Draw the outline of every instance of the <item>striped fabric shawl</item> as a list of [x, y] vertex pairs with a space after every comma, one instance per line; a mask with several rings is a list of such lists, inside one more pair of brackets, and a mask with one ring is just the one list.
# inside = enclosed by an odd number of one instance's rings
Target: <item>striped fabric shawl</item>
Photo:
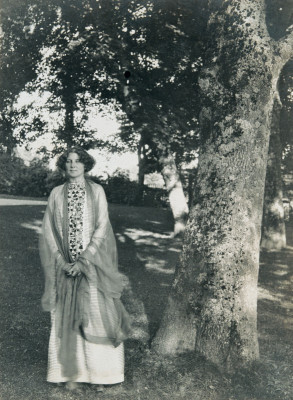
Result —
[[[59, 356], [60, 361], [63, 367], [63, 374], [73, 381], [77, 373], [76, 356], [76, 333], [82, 334], [85, 339], [95, 343], [112, 344], [117, 347], [128, 335], [130, 331], [130, 322], [129, 317], [120, 300], [120, 296], [123, 288], [123, 279], [118, 270], [117, 253], [115, 237], [109, 220], [107, 203], [104, 191], [102, 187], [90, 181], [86, 181], [86, 204], [91, 241], [77, 259], [82, 272], [80, 276], [74, 278], [66, 276], [61, 266], [64, 262], [73, 263], [69, 250], [68, 238], [67, 183], [57, 187], [51, 192], [43, 221], [39, 244], [41, 262], [44, 270], [45, 280], [45, 290], [42, 299], [42, 306], [45, 311], [56, 311], [56, 329], [61, 341]], [[91, 307], [89, 286], [96, 288], [99, 302], [99, 310]], [[101, 322], [104, 328], [101, 333]]]

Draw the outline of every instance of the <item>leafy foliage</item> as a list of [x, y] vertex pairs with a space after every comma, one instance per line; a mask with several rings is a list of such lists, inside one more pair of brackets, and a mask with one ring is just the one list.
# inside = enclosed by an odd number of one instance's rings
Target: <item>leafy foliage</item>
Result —
[[[77, 143], [87, 148], [94, 147], [101, 144], [96, 138], [96, 132], [84, 128], [91, 106], [101, 108], [103, 103], [112, 103], [116, 110], [123, 110], [125, 118], [129, 121], [123, 124], [120, 136], [126, 147], [136, 148], [139, 144], [153, 150], [148, 152], [146, 159], [151, 161], [157, 159], [159, 141], [170, 142], [170, 150], [182, 158], [188, 147], [196, 145], [195, 138], [197, 105], [193, 95], [201, 61], [200, 56], [199, 33], [202, 25], [197, 8], [199, 3], [160, 1], [150, 1], [144, 4], [138, 4], [133, 1], [79, 1], [65, 2], [58, 0], [47, 2], [30, 1], [30, 10], [23, 8], [22, 13], [28, 21], [26, 34], [35, 45], [32, 59], [27, 68], [34, 72], [30, 74], [18, 71], [18, 79], [23, 83], [18, 86], [10, 100], [14, 102], [17, 95], [23, 89], [40, 97], [46, 93], [51, 93], [44, 106], [39, 108], [35, 102], [14, 112], [14, 118], [7, 129], [7, 138], [11, 138], [15, 126], [22, 125], [10, 147], [29, 139], [33, 140], [40, 134], [52, 131], [56, 138], [54, 142], [57, 150], [61, 143], [73, 144]], [[26, 41], [20, 33], [18, 26], [2, 25], [6, 34], [18, 38], [19, 43], [25, 45]], [[57, 126], [51, 128], [46, 114], [55, 112], [59, 110], [57, 118], [59, 122]], [[16, 64], [24, 50], [17, 47], [11, 56]], [[124, 73], [127, 68], [130, 72], [129, 82], [126, 82]], [[11, 20], [12, 10], [7, 9], [7, 21]], [[29, 113], [34, 115], [33, 121], [26, 120]], [[36, 133], [33, 136], [27, 133], [32, 130]], [[5, 113], [6, 121], [9, 114], [7, 109]], [[121, 151], [116, 145], [112, 150]], [[124, 129], [128, 125], [132, 125], [132, 129]], [[77, 114], [81, 114], [82, 118], [77, 118]], [[19, 9], [14, 11], [18, 16]]]
[[41, 56], [40, 50], [46, 41], [47, 35], [53, 20], [54, 16], [47, 5], [45, 0], [36, 1], [32, 0], [21, 2], [14, 0], [4, 0], [1, 4], [1, 49], [0, 72], [0, 85], [1, 89], [0, 104], [0, 129], [1, 133], [0, 140], [0, 144], [7, 152], [11, 153], [16, 144], [23, 143], [27, 140], [25, 132], [17, 133], [14, 130], [22, 116], [23, 111], [19, 112], [13, 107], [19, 93], [25, 88], [26, 83], [36, 78], [36, 68]]

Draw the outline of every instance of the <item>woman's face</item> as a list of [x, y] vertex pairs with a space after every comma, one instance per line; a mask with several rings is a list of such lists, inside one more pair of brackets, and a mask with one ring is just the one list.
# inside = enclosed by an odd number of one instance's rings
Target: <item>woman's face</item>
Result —
[[65, 166], [66, 168], [66, 172], [69, 178], [75, 181], [83, 177], [84, 177], [84, 163], [80, 162], [78, 154], [74, 153], [69, 153]]

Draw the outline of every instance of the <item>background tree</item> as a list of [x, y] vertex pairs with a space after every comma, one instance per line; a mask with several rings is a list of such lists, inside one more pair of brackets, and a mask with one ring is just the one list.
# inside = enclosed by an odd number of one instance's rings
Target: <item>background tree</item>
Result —
[[262, 232], [261, 247], [268, 250], [275, 249], [281, 249], [286, 247], [286, 232], [284, 216], [283, 197], [283, 184], [281, 172], [282, 154], [282, 147], [280, 135], [280, 118], [282, 106], [279, 98], [275, 98], [274, 102], [270, 132], [269, 151], [266, 174], [263, 217], [262, 224]]
[[[1, 129], [0, 143], [2, 150], [11, 155], [17, 143], [24, 143], [26, 139], [25, 132], [20, 130], [14, 130], [20, 119], [24, 118], [27, 114], [28, 110], [24, 108], [20, 112], [15, 109], [15, 102], [18, 95], [25, 87], [26, 83], [32, 81], [36, 76], [36, 69], [41, 57], [40, 50], [44, 43], [54, 16], [47, 8], [43, 0], [37, 2], [33, 0], [25, 2], [11, 1], [4, 0], [1, 4], [1, 49], [0, 72], [0, 107], [1, 111], [0, 116], [0, 131]], [[35, 128], [40, 129], [40, 121], [37, 117], [31, 121], [31, 129]]]
[[[125, 55], [125, 69], [128, 75], [125, 86], [121, 88], [120, 102], [129, 119], [134, 123], [134, 129], [141, 134], [140, 145], [146, 143], [157, 160], [157, 168], [163, 176], [175, 222], [174, 231], [176, 235], [183, 230], [188, 212], [188, 207], [183, 191], [180, 170], [181, 164], [190, 157], [189, 148], [196, 148], [197, 137], [196, 133], [197, 125], [196, 110], [198, 106], [198, 99], [193, 96], [195, 89], [200, 63], [199, 25], [196, 10], [198, 2], [192, 3], [164, 1], [149, 3], [145, 11], [146, 15], [140, 17], [143, 8], [130, 1], [130, 11], [125, 17], [125, 22], [120, 35], [123, 42], [127, 44]], [[189, 102], [185, 102], [188, 96]]]
[[[283, 195], [283, 175], [287, 169], [286, 166], [288, 159], [292, 159], [292, 152], [290, 149], [290, 144], [293, 136], [292, 127], [292, 100], [290, 94], [292, 90], [293, 78], [292, 80], [293, 64], [292, 59], [283, 67], [280, 77], [278, 87], [279, 95], [275, 98], [272, 116], [270, 142], [266, 178], [264, 204], [264, 209], [262, 225], [262, 236], [261, 247], [265, 249], [280, 249], [286, 246], [286, 233], [284, 216]], [[276, 40], [280, 39], [285, 33], [286, 27], [292, 23], [293, 17], [292, 1], [273, 1], [269, 0], [267, 3], [267, 25], [271, 36]]]
[[282, 105], [280, 120], [280, 131], [282, 147], [282, 174], [284, 186], [283, 188], [284, 192], [284, 196], [292, 199], [293, 189], [293, 183], [292, 179], [293, 169], [293, 60], [291, 59], [284, 68], [280, 81], [280, 90]]
[[96, 143], [93, 131], [85, 130], [83, 126], [87, 119], [89, 110], [94, 105], [100, 107], [111, 82], [105, 75], [105, 64], [110, 61], [114, 51], [108, 46], [108, 37], [103, 29], [109, 20], [103, 20], [106, 9], [100, 9], [100, 2], [93, 3], [76, 1], [70, 2], [56, 1], [54, 6], [56, 17], [55, 23], [48, 37], [50, 57], [44, 57], [43, 62], [40, 66], [39, 77], [44, 70], [47, 78], [46, 82], [42, 79], [36, 83], [42, 92], [47, 90], [53, 95], [48, 107], [53, 108], [61, 105], [63, 112], [63, 122], [56, 131], [57, 140], [56, 144], [61, 143], [69, 145], [78, 144], [91, 149]]

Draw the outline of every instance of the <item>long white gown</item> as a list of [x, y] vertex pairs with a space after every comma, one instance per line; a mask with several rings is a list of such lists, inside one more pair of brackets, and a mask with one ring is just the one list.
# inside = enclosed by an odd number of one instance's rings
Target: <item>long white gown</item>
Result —
[[[122, 342], [117, 348], [110, 344], [98, 344], [87, 341], [79, 333], [77, 336], [77, 348], [76, 346], [77, 358], [78, 374], [74, 381], [79, 382], [95, 384], [112, 384], [119, 383], [124, 381], [124, 347]], [[60, 339], [57, 334], [55, 326], [55, 312], [51, 311], [51, 331], [49, 343], [48, 358], [48, 366], [47, 381], [53, 383], [66, 382], [71, 380], [62, 374], [62, 366], [58, 359], [58, 355], [60, 344]], [[90, 241], [87, 210], [84, 206], [86, 199], [83, 203], [82, 217], [82, 235], [83, 249], [87, 246]], [[99, 311], [99, 307], [96, 286], [90, 283], [90, 306]], [[95, 321], [101, 336], [106, 336], [101, 316], [99, 320]]]

